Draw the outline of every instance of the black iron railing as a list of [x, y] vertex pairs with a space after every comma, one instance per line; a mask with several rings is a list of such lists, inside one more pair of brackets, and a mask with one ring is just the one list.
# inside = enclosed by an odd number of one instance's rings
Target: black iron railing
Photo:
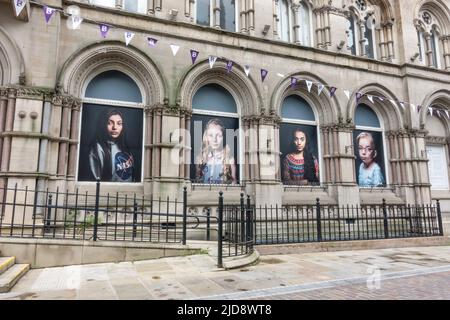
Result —
[[219, 196], [218, 219], [218, 266], [223, 268], [223, 257], [231, 257], [246, 256], [254, 252], [253, 225], [253, 211], [254, 207], [250, 203], [250, 199], [249, 195], [245, 201], [244, 194], [241, 194], [240, 203], [239, 205], [224, 205], [223, 193], [221, 191]]
[[0, 189], [0, 237], [43, 238], [58, 239], [88, 240], [153, 242], [162, 243], [181, 243], [186, 244], [187, 229], [195, 229], [199, 227], [202, 217], [187, 215], [187, 190], [184, 188], [182, 201], [150, 197], [146, 198], [133, 195], [119, 195], [119, 193], [100, 195], [100, 182], [97, 182], [95, 194], [77, 191], [73, 192], [56, 190], [56, 192], [31, 190], [27, 188], [23, 189], [17, 187]]
[[366, 240], [439, 236], [443, 235], [443, 229], [439, 201], [434, 205], [388, 205], [385, 201], [380, 205], [345, 206], [321, 205], [318, 199], [315, 205], [269, 206], [262, 206], [255, 208], [255, 214], [253, 222], [255, 244], [278, 244], [333, 241]]

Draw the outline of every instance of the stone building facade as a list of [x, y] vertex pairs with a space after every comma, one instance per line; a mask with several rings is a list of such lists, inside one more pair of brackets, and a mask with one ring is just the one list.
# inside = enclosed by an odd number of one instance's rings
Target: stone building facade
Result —
[[[103, 182], [102, 192], [120, 192], [181, 198], [182, 187], [187, 185], [190, 204], [200, 206], [215, 205], [219, 191], [224, 191], [226, 201], [238, 201], [241, 192], [248, 193], [256, 204], [311, 204], [319, 197], [323, 203], [342, 204], [380, 203], [384, 197], [389, 203], [429, 203], [433, 199], [441, 199], [444, 206], [450, 208], [449, 166], [450, 158], [450, 75], [450, 4], [449, 0], [235, 0], [88, 0], [80, 1], [58, 0], [29, 1], [19, 16], [14, 13], [14, 0], [0, 0], [0, 187], [27, 186], [32, 189], [95, 190], [95, 182], [80, 180], [83, 131], [89, 130], [82, 121], [95, 125], [87, 115], [98, 106], [134, 109], [138, 121], [130, 126], [142, 125], [139, 149], [140, 177], [132, 182]], [[239, 128], [237, 153], [239, 157], [237, 183], [227, 184], [196, 183], [189, 163], [194, 151], [188, 136], [195, 117], [207, 119], [210, 115], [232, 119]], [[309, 126], [315, 136], [315, 158], [320, 173], [317, 184], [287, 184], [283, 182], [283, 158], [286, 154], [287, 124]], [[358, 152], [354, 133], [358, 131], [373, 131], [381, 150], [378, 160], [385, 179], [382, 185], [362, 188], [358, 183]], [[57, 10], [46, 24], [43, 9], [44, 4]], [[219, 102], [205, 107], [194, 101], [208, 101], [208, 94]], [[99, 23], [110, 24], [106, 37], [100, 36]], [[135, 90], [139, 99], [121, 99], [121, 89], [126, 95]], [[126, 46], [124, 36], [126, 31], [134, 33], [132, 41]], [[76, 14], [84, 18], [78, 29], [73, 27]], [[191, 63], [190, 49], [199, 51], [198, 59]], [[172, 43], [181, 47], [175, 57], [169, 49]], [[208, 56], [219, 57], [212, 68]], [[260, 69], [270, 71], [262, 82]], [[158, 40], [155, 46], [149, 45], [149, 37]], [[234, 62], [232, 69], [226, 67], [229, 60]], [[225, 103], [231, 96], [234, 106]], [[248, 77], [246, 65], [253, 67]], [[107, 98], [117, 92], [118, 98]], [[300, 80], [294, 86], [292, 78]]]

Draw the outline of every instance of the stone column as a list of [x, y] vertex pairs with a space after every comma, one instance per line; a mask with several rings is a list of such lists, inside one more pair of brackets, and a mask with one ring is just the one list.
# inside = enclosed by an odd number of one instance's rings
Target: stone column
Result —
[[387, 22], [386, 25], [387, 40], [388, 54], [388, 61], [393, 61], [395, 58], [394, 39], [393, 28], [393, 23], [391, 22]]
[[300, 44], [301, 42], [301, 34], [299, 16], [299, 6], [297, 5], [292, 5], [293, 21], [293, 27], [294, 39], [294, 43]]
[[116, 9], [123, 9], [123, 0], [115, 0], [115, 5]]
[[8, 92], [6, 88], [0, 88], [0, 164], [1, 162], [2, 157], [3, 141], [3, 135], [2, 135], [5, 129], [6, 114], [8, 99], [7, 101], [8, 96], [7, 94]]
[[251, 35], [253, 30], [254, 32], [255, 30], [255, 9], [254, 1], [256, 0], [247, 0], [247, 28]]
[[58, 158], [57, 176], [65, 178], [67, 171], [67, 163], [68, 143], [70, 131], [69, 130], [70, 128], [69, 123], [70, 119], [69, 117], [71, 109], [71, 105], [72, 101], [70, 98], [64, 98], [62, 106], [61, 127], [60, 134], [59, 136], [60, 140]]
[[[189, 140], [185, 141], [184, 157], [185, 169], [185, 173], [184, 177], [186, 181], [190, 181], [190, 172], [191, 164], [193, 164], [191, 157], [192, 152], [191, 137], [192, 136], [188, 135]], [[190, 109], [188, 113], [188, 111], [186, 111], [185, 118], [185, 127], [192, 135], [191, 128], [192, 111]]]
[[[6, 119], [4, 129], [4, 133], [13, 132], [15, 110], [15, 106], [17, 94], [17, 90], [12, 88], [8, 88], [8, 94], [7, 98], [8, 98], [6, 115]], [[6, 136], [3, 138], [2, 155], [0, 170], [4, 173], [8, 172], [9, 168], [10, 157], [11, 149], [11, 143], [12, 139], [11, 136]]]
[[386, 39], [387, 28], [385, 27], [380, 28], [382, 29], [377, 29], [378, 36], [379, 40], [379, 47], [380, 57], [381, 61], [385, 61], [388, 59], [387, 56], [387, 43], [385, 39]]
[[321, 15], [320, 11], [317, 11], [315, 12], [316, 16], [316, 30], [317, 46], [318, 48], [322, 48], [323, 47], [323, 43], [324, 41], [322, 37], [322, 30], [321, 19]]
[[278, 0], [273, 0], [273, 34], [277, 36], [278, 36], [278, 27], [279, 17], [278, 19], [279, 5]]
[[429, 33], [425, 33], [424, 35], [426, 47], [427, 65], [430, 67], [437, 67], [435, 66], [434, 65], [433, 56], [432, 43], [431, 34]]
[[152, 146], [153, 142], [153, 122], [154, 120], [153, 115], [153, 111], [151, 107], [146, 107], [144, 111], [145, 121], [145, 137], [144, 142], [145, 148], [144, 155], [145, 153], [144, 159], [144, 163], [143, 167], [144, 173], [144, 183], [150, 181], [152, 178], [153, 173], [152, 169], [153, 157], [152, 158], [153, 152]]
[[246, 33], [248, 32], [247, 25], [247, 13], [246, 4], [247, 6], [246, 0], [242, 0], [240, 1], [239, 2], [239, 10], [238, 8], [239, 16], [239, 22], [240, 32], [242, 33]]
[[359, 42], [360, 52], [360, 56], [367, 56], [366, 47], [365, 45], [366, 41], [364, 37], [365, 31], [365, 26], [364, 21], [359, 21], [358, 24], [360, 30], [359, 35]]
[[444, 55], [444, 66], [446, 70], [450, 70], [450, 43], [449, 45], [450, 40], [450, 36], [445, 36], [443, 37], [442, 38], [442, 44]]
[[213, 8], [213, 26], [216, 28], [221, 28], [220, 23], [220, 12], [221, 14], [220, 5], [220, 0], [213, 0], [214, 5]]
[[67, 176], [68, 179], [72, 179], [76, 181], [75, 173], [77, 165], [76, 163], [77, 157], [77, 153], [79, 141], [78, 142], [79, 136], [80, 118], [81, 100], [74, 99], [72, 106], [71, 115], [70, 137], [69, 144], [69, 157]]
[[331, 46], [332, 42], [331, 36], [332, 38], [331, 29], [330, 12], [331, 11], [327, 9], [325, 13], [326, 17], [325, 36], [325, 46], [327, 47]]
[[154, 7], [155, 0], [147, 0], [147, 10], [148, 14], [154, 14], [155, 12], [155, 5]]

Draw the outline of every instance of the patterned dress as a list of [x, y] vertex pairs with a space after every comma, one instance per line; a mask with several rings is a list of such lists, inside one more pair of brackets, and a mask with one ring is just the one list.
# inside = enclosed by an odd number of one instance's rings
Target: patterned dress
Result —
[[[305, 175], [305, 170], [304, 159], [298, 159], [300, 160], [295, 159], [293, 154], [288, 154], [283, 161], [283, 180], [286, 182], [306, 182]], [[315, 170], [314, 174], [319, 180], [319, 165], [317, 159], [313, 157]]]

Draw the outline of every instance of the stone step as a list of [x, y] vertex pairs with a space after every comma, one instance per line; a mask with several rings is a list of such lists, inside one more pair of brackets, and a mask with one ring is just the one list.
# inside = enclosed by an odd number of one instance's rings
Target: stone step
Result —
[[15, 264], [15, 265], [11, 267], [5, 272], [1, 275], [0, 276], [0, 293], [5, 293], [10, 291], [12, 287], [16, 284], [19, 279], [26, 274], [26, 272], [30, 269], [30, 265], [28, 264]]
[[0, 275], [5, 272], [12, 266], [15, 264], [15, 257], [0, 257]]

